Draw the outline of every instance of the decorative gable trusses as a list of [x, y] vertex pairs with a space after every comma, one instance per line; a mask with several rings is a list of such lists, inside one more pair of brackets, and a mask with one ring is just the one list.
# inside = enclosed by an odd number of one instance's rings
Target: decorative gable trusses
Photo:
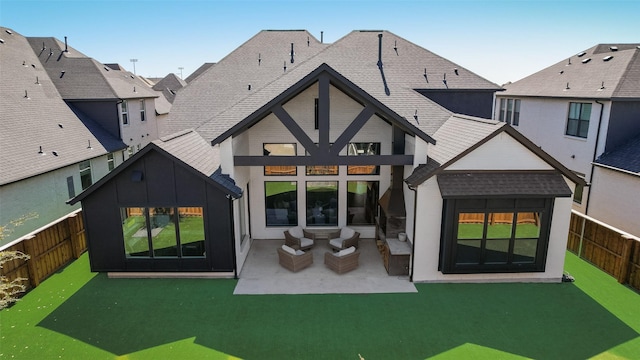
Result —
[[[243, 166], [286, 165], [363, 165], [367, 164], [390, 165], [409, 165], [413, 163], [413, 156], [401, 154], [383, 155], [372, 155], [365, 158], [339, 155], [349, 142], [374, 114], [379, 116], [399, 130], [412, 135], [417, 136], [430, 143], [435, 144], [435, 140], [420, 130], [338, 73], [325, 63], [319, 67], [246, 118], [213, 140], [212, 145], [218, 144], [230, 136], [237, 135], [272, 113], [285, 125], [296, 139], [303, 145], [309, 156], [282, 156], [274, 157], [252, 156], [234, 156], [235, 165]], [[318, 124], [319, 140], [317, 145], [313, 141], [283, 107], [285, 103], [316, 83], [318, 84]], [[361, 111], [334, 142], [330, 142], [329, 134], [331, 121], [329, 112], [330, 102], [329, 92], [332, 85], [365, 107]]]

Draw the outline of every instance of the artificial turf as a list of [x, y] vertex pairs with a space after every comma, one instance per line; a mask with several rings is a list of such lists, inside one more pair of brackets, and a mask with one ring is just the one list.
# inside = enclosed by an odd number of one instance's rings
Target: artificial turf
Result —
[[567, 255], [566, 268], [576, 279], [575, 283], [549, 284], [416, 284], [419, 293], [403, 294], [320, 295], [232, 295], [236, 281], [229, 279], [109, 279], [103, 274], [89, 273], [87, 254], [34, 289], [13, 307], [0, 311], [0, 357], [20, 359], [227, 359], [232, 358], [257, 359], [359, 359], [359, 355], [366, 359], [500, 359], [535, 358], [539, 359], [636, 358], [640, 352], [640, 295], [617, 283], [612, 278], [571, 254]]

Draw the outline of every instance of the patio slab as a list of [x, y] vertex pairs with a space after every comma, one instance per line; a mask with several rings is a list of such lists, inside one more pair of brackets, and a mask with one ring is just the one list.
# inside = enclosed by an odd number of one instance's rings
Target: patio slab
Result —
[[311, 250], [313, 254], [313, 264], [297, 273], [293, 273], [279, 265], [278, 261], [277, 248], [282, 246], [284, 240], [254, 240], [246, 262], [239, 276], [238, 282], [234, 291], [234, 295], [289, 294], [343, 294], [388, 293], [414, 293], [418, 291], [408, 276], [389, 276], [384, 267], [382, 258], [373, 239], [361, 239], [359, 249], [361, 253], [358, 268], [345, 274], [338, 275], [324, 265], [324, 256], [325, 252], [331, 251], [326, 240], [318, 240]]

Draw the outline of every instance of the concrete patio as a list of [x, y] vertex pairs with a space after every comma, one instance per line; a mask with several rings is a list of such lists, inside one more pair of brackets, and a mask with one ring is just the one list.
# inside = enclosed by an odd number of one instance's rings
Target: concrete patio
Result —
[[375, 240], [371, 239], [361, 239], [359, 249], [361, 253], [358, 268], [345, 274], [338, 275], [324, 265], [324, 256], [325, 252], [331, 251], [326, 240], [316, 240], [314, 247], [310, 250], [313, 254], [313, 264], [295, 274], [279, 265], [276, 249], [282, 246], [285, 240], [254, 240], [246, 262], [239, 276], [239, 280], [234, 291], [234, 295], [283, 294], [303, 294], [406, 293], [414, 293], [418, 291], [409, 280], [409, 276], [389, 276], [384, 267], [382, 257], [377, 248]]

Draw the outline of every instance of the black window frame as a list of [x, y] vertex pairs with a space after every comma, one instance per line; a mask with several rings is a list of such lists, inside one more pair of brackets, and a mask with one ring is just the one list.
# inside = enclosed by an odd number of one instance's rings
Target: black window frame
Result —
[[[443, 223], [440, 248], [439, 270], [444, 274], [506, 273], [529, 272], [545, 272], [553, 210], [554, 198], [493, 198], [471, 199], [445, 199], [443, 205]], [[513, 230], [510, 241], [507, 264], [488, 264], [484, 263], [486, 256], [486, 229], [482, 240], [480, 260], [478, 264], [456, 264], [457, 255], [458, 225], [459, 213], [484, 213], [486, 218], [489, 213], [514, 213], [514, 222], [518, 213], [536, 212], [541, 214], [541, 221], [536, 253], [535, 261], [531, 263], [519, 263], [513, 262], [513, 246], [515, 239]]]
[[[263, 143], [263, 156], [297, 156], [297, 143], [293, 142], [294, 143], [284, 143], [286, 142], [279, 143], [275, 142], [273, 143]], [[290, 155], [270, 155], [266, 149], [266, 145], [293, 145], [294, 154]], [[268, 173], [267, 170], [273, 168], [275, 165], [265, 165], [263, 168], [263, 176], [297, 176], [297, 166], [293, 165], [288, 165], [284, 166], [292, 169], [294, 173], [284, 173], [280, 174], [276, 173]]]
[[[569, 102], [569, 105], [567, 117], [567, 121], [565, 131], [565, 135], [575, 137], [586, 139], [588, 138], [589, 127], [592, 107], [592, 103]], [[578, 114], [578, 118], [572, 118], [572, 106], [579, 106]], [[588, 116], [582, 116], [587, 104], [588, 106]], [[575, 123], [576, 124], [575, 128], [575, 132], [572, 130], [573, 126], [570, 126]], [[582, 118], [586, 117], [586, 119]]]
[[[298, 212], [299, 203], [298, 194], [298, 181], [292, 180], [293, 181], [281, 180], [266, 180], [263, 182], [264, 190], [264, 199], [265, 209], [264, 213], [265, 219], [265, 227], [269, 228], [280, 227], [291, 227], [298, 226], [299, 222], [300, 222]], [[268, 183], [286, 183], [295, 184], [295, 199], [289, 199], [288, 202], [292, 202], [295, 204], [292, 210], [294, 215], [292, 215], [288, 210], [287, 215], [287, 223], [283, 223], [275, 222], [277, 223], [270, 222], [270, 215], [268, 210], [273, 209], [279, 209], [281, 208], [270, 207], [268, 206], [267, 187]]]
[[[348, 156], [356, 156], [381, 155], [382, 149], [381, 142], [350, 142], [348, 146], [347, 153]], [[373, 165], [364, 165], [367, 166], [373, 166], [373, 171], [369, 173], [354, 172], [354, 169], [362, 167], [361, 165], [347, 165], [347, 176], [359, 176], [380, 175], [380, 165]], [[365, 144], [373, 146], [375, 150], [373, 154], [360, 154], [356, 152], [355, 154], [351, 153], [352, 148]]]

